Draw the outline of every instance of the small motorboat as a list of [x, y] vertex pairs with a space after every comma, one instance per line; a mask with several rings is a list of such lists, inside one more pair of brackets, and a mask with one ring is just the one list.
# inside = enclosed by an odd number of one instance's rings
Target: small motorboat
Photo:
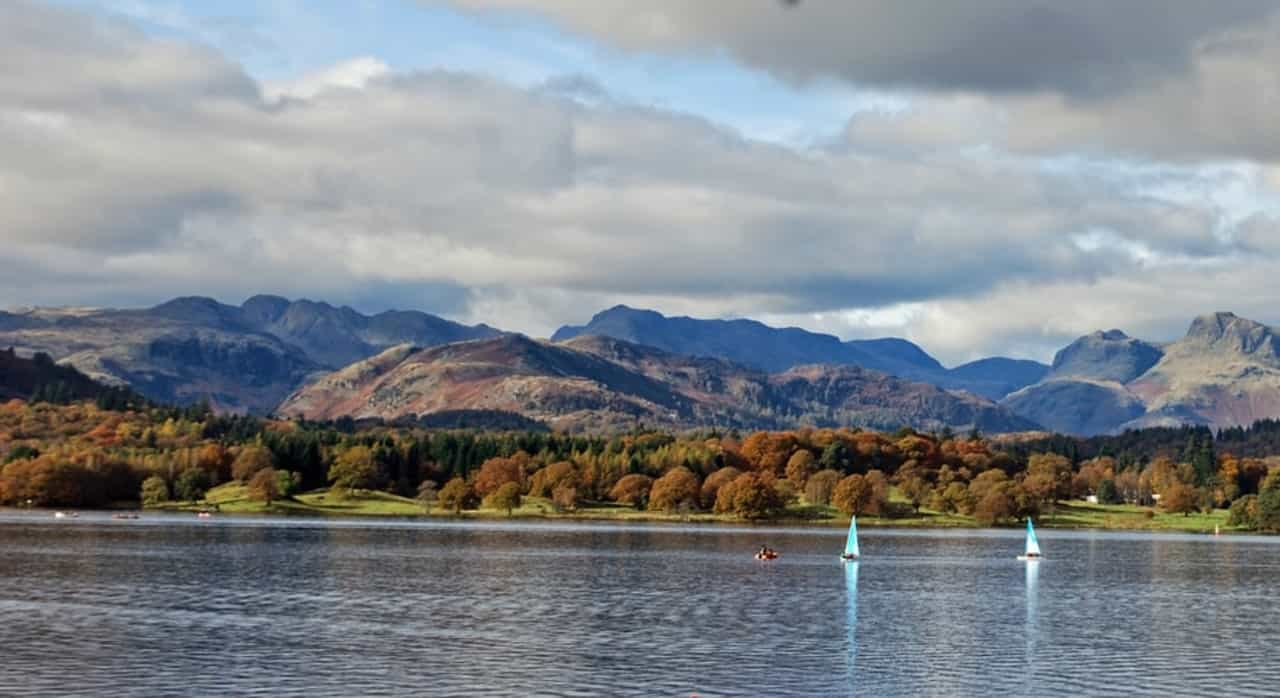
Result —
[[118, 514], [113, 514], [112, 518], [116, 520], [134, 520], [139, 519], [139, 515], [134, 513], [116, 513]]
[[778, 553], [771, 549], [766, 548], [754, 554], [755, 559], [768, 561], [776, 559], [778, 557]]
[[68, 514], [62, 511], [58, 511], [54, 513], [54, 518], [59, 519], [68, 518]]
[[197, 518], [204, 519], [208, 519], [212, 517], [211, 512], [205, 511], [201, 511], [197, 513]]

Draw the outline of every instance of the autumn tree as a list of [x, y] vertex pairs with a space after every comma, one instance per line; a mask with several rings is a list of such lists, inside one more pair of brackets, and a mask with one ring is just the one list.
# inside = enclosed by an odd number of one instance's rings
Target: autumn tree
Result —
[[796, 437], [791, 432], [756, 432], [748, 437], [742, 444], [741, 453], [755, 469], [776, 476], [781, 476], [792, 454], [797, 447]]
[[773, 486], [770, 478], [765, 474], [754, 472], [748, 472], [740, 475], [731, 482], [721, 487], [718, 492], [715, 507], [716, 513], [730, 513], [745, 519], [759, 519], [772, 517], [782, 510], [784, 505]]
[[551, 496], [556, 488], [565, 486], [575, 488], [579, 486], [580, 476], [577, 467], [571, 461], [559, 461], [550, 464], [536, 471], [529, 480], [529, 495], [536, 497], [546, 497]]
[[1044, 482], [1040, 490], [1045, 496], [1044, 501], [1050, 504], [1057, 501], [1067, 499], [1071, 496], [1072, 480], [1072, 471], [1071, 462], [1061, 455], [1049, 453], [1037, 453], [1029, 457], [1026, 470], [1028, 479], [1034, 478]]
[[715, 507], [719, 490], [742, 474], [742, 471], [734, 467], [723, 467], [708, 475], [702, 485], [700, 493], [700, 498], [703, 509], [711, 509]]
[[345, 448], [334, 459], [328, 471], [328, 476], [335, 494], [340, 496], [352, 490], [369, 488], [373, 486], [378, 476], [378, 466], [372, 451], [368, 446], [357, 445]]
[[879, 469], [872, 469], [865, 474], [864, 480], [871, 493], [865, 508], [866, 513], [875, 516], [883, 516], [887, 514], [889, 509], [890, 487], [887, 477]]
[[576, 509], [579, 499], [579, 491], [577, 487], [567, 484], [560, 484], [552, 492], [551, 500], [554, 506], [558, 509], [564, 511], [572, 511]]
[[251, 444], [243, 447], [237, 455], [232, 465], [231, 473], [233, 478], [240, 482], [247, 482], [257, 472], [261, 470], [274, 467], [275, 463], [274, 454], [267, 448], [259, 444]]
[[514, 509], [520, 506], [521, 502], [520, 485], [516, 482], [506, 482], [484, 498], [483, 506], [490, 509], [505, 510], [508, 516], [512, 515]]
[[944, 487], [935, 488], [930, 500], [930, 508], [947, 514], [968, 514], [972, 512], [973, 506], [973, 499], [964, 483], [956, 480], [950, 482]]
[[797, 489], [803, 490], [807, 481], [814, 471], [817, 460], [812, 452], [807, 449], [799, 449], [791, 456], [787, 462], [785, 470], [786, 479], [793, 483]]
[[1014, 484], [1007, 480], [983, 491], [982, 497], [976, 497], [973, 509], [973, 515], [978, 522], [988, 526], [1012, 517], [1016, 512], [1016, 502], [1013, 492]]
[[633, 473], [622, 477], [609, 492], [608, 497], [616, 502], [632, 506], [638, 509], [643, 509], [647, 503], [653, 483], [653, 479], [646, 475]]
[[824, 469], [811, 476], [806, 483], [804, 493], [805, 501], [811, 505], [826, 506], [831, 503], [834, 491], [841, 478], [840, 473], [832, 469]]
[[235, 459], [229, 450], [219, 443], [210, 443], [201, 447], [198, 452], [195, 465], [210, 474], [212, 484], [227, 480], [231, 475], [231, 466]]
[[899, 488], [903, 495], [906, 496], [912, 507], [914, 512], [918, 514], [922, 505], [929, 501], [932, 494], [932, 488], [926, 479], [919, 475], [913, 475], [899, 483]]
[[1199, 497], [1195, 488], [1182, 482], [1175, 482], [1166, 488], [1161, 497], [1160, 504], [1163, 509], [1170, 513], [1181, 513], [1185, 516], [1197, 511], [1199, 507]]
[[773, 486], [780, 499], [784, 505], [789, 505], [799, 499], [799, 492], [795, 485], [788, 479], [777, 479], [773, 482]]
[[872, 486], [863, 475], [853, 474], [841, 479], [835, 489], [831, 502], [844, 514], [856, 516], [864, 513], [873, 496]]
[[652, 510], [673, 512], [682, 507], [697, 507], [700, 491], [700, 484], [695, 474], [683, 466], [678, 466], [670, 470], [654, 481], [649, 495], [648, 508]]
[[479, 496], [484, 497], [495, 491], [504, 484], [510, 483], [523, 484], [525, 475], [524, 467], [528, 460], [528, 455], [522, 453], [523, 457], [514, 457], [508, 458], [496, 457], [485, 460], [476, 474], [473, 483], [473, 488]]
[[261, 502], [269, 505], [279, 497], [279, 483], [276, 470], [272, 468], [266, 468], [256, 472], [250, 479], [246, 488], [246, 496], [251, 500]]
[[465, 508], [472, 508], [476, 502], [474, 493], [466, 481], [460, 477], [455, 477], [445, 484], [438, 493], [438, 502], [442, 508], [454, 510], [455, 514], [459, 513]]

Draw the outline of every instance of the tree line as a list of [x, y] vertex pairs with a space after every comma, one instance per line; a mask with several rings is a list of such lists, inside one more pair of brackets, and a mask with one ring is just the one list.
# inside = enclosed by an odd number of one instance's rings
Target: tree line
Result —
[[211, 487], [234, 480], [244, 484], [250, 497], [268, 502], [324, 487], [335, 493], [374, 489], [418, 498], [424, 506], [456, 511], [477, 507], [512, 510], [530, 496], [561, 512], [603, 504], [666, 512], [713, 512], [749, 519], [826, 514], [831, 506], [846, 514], [894, 517], [927, 511], [968, 515], [985, 524], [1009, 523], [1046, 513], [1060, 501], [1093, 497], [1104, 503], [1129, 503], [1181, 513], [1230, 507], [1232, 525], [1280, 531], [1280, 478], [1272, 477], [1279, 460], [1252, 447], [1279, 432], [1274, 422], [1216, 436], [1205, 428], [1144, 430], [1098, 440], [1055, 438], [1016, 442], [966, 435], [809, 428], [748, 433], [705, 431], [676, 434], [642, 430], [605, 437], [537, 431], [484, 432], [405, 425], [325, 423], [215, 414], [205, 406], [170, 408], [152, 405], [113, 408], [89, 400], [66, 404], [12, 400], [0, 406], [0, 503], [9, 505], [100, 506], [131, 502], [199, 501]]

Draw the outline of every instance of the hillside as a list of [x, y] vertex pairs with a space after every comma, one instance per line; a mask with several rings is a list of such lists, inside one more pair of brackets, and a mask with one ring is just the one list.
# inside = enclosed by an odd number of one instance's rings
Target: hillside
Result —
[[981, 429], [994, 432], [1036, 428], [1034, 424], [977, 397], [950, 393], [934, 386], [897, 379], [878, 372], [847, 366], [809, 366], [774, 375], [722, 359], [680, 355], [607, 337], [579, 336], [560, 343], [541, 342], [520, 336], [506, 336], [427, 349], [402, 346], [329, 375], [297, 391], [280, 406], [281, 414], [327, 420], [341, 416], [398, 418], [458, 409], [514, 412], [561, 429], [618, 429], [643, 424], [673, 428], [705, 427], [776, 428], [800, 424], [821, 426], [850, 425], [890, 428], [908, 425], [926, 429]]
[[266, 412], [310, 377], [377, 353], [388, 346], [410, 341], [424, 346], [497, 333], [489, 327], [466, 327], [423, 313], [388, 312], [370, 317], [351, 310], [308, 301], [290, 302], [277, 297], [257, 296], [238, 307], [199, 297], [182, 297], [148, 309], [45, 309], [0, 314], [0, 346], [14, 346], [24, 353], [42, 352], [102, 382], [127, 384], [154, 401], [184, 403], [206, 400], [220, 410]]
[[29, 399], [33, 396], [42, 397], [61, 402], [97, 397], [108, 389], [72, 367], [57, 365], [47, 354], [37, 354], [31, 357], [20, 356], [12, 349], [0, 349], [0, 400], [7, 400], [12, 398]]

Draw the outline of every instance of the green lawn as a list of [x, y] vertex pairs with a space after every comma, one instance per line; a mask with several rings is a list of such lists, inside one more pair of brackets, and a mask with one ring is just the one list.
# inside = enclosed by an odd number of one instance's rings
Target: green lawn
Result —
[[[1095, 528], [1137, 530], [1162, 530], [1212, 533], [1217, 525], [1226, 531], [1228, 514], [1226, 510], [1218, 509], [1210, 513], [1195, 513], [1188, 515], [1164, 513], [1158, 509], [1128, 505], [1103, 505], [1075, 501], [1057, 505], [1052, 513], [1043, 516], [1036, 523], [1046, 527], [1077, 528]], [[1149, 518], [1146, 512], [1153, 512]]]
[[269, 505], [248, 499], [243, 485], [233, 482], [210, 489], [204, 502], [171, 505], [167, 508], [184, 509], [197, 509], [212, 508], [224, 513], [338, 515], [405, 516], [422, 515], [422, 509], [414, 500], [383, 492], [361, 491], [342, 498], [336, 497], [326, 489], [300, 494], [294, 498], [274, 501]]
[[[278, 500], [269, 505], [249, 500], [245, 495], [245, 487], [238, 483], [229, 483], [210, 489], [204, 502], [166, 504], [162, 509], [189, 510], [213, 508], [222, 513], [360, 516], [420, 516], [453, 517], [454, 513], [434, 507], [429, 514], [413, 499], [376, 491], [360, 491], [341, 498], [324, 489], [301, 494], [292, 499]], [[1101, 505], [1074, 501], [1059, 504], [1036, 520], [1037, 525], [1046, 528], [1090, 528], [1136, 530], [1161, 530], [1212, 533], [1216, 525], [1226, 531], [1227, 511], [1221, 510], [1184, 516], [1131, 505]], [[512, 518], [553, 518], [557, 519], [726, 523], [742, 523], [730, 515], [700, 512], [684, 514], [644, 511], [611, 503], [588, 503], [571, 512], [558, 512], [548, 499], [525, 496], [520, 507], [510, 512]], [[860, 524], [867, 527], [956, 528], [980, 526], [973, 517], [921, 509], [920, 513], [890, 518], [860, 516]], [[781, 522], [839, 526], [846, 525], [848, 518], [832, 507], [794, 503], [787, 510]], [[507, 518], [505, 510], [477, 509], [462, 512], [463, 518]], [[903, 503], [895, 490], [892, 502]]]

